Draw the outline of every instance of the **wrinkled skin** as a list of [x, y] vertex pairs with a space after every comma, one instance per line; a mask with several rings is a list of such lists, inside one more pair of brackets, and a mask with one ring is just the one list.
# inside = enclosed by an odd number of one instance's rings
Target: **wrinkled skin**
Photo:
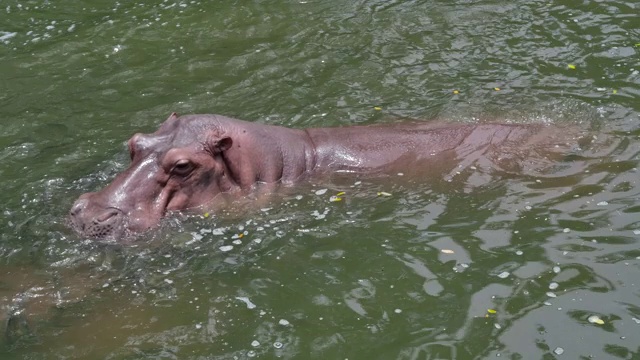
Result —
[[333, 128], [292, 129], [243, 121], [216, 115], [191, 115], [178, 117], [174, 112], [153, 135], [136, 134], [129, 141], [131, 165], [100, 192], [82, 194], [70, 211], [71, 224], [80, 235], [95, 238], [119, 238], [131, 233], [142, 232], [156, 225], [167, 212], [184, 210], [210, 205], [220, 193], [245, 195], [256, 191], [256, 183], [262, 193], [272, 192], [280, 184], [289, 185], [302, 181], [308, 177], [339, 172], [366, 175], [390, 174], [401, 171], [409, 174], [419, 168], [423, 174], [436, 169], [438, 163], [446, 165], [448, 171], [463, 162], [470, 163], [486, 160], [499, 153], [518, 153], [517, 149], [527, 148], [545, 137], [542, 125], [511, 125], [499, 124], [469, 125], [463, 124], [440, 126], [419, 123]]

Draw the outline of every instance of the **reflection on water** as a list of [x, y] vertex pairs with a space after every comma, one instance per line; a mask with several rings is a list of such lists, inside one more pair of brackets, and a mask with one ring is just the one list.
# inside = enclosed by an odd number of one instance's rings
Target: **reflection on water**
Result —
[[[630, 2], [449, 2], [312, 2], [205, 4], [200, 2], [76, 3], [7, 2], [0, 25], [0, 80], [2, 204], [0, 227], [0, 304], [6, 329], [0, 348], [3, 358], [342, 358], [459, 359], [501, 357], [514, 359], [566, 357], [633, 358], [639, 356], [640, 303], [638, 299], [640, 219], [638, 92], [637, 4]], [[467, 156], [454, 171], [427, 181], [421, 178], [366, 179], [337, 177], [332, 183], [307, 184], [286, 190], [264, 210], [239, 209], [211, 217], [177, 215], [131, 245], [107, 244], [77, 238], [65, 225], [65, 214], [76, 195], [100, 188], [127, 164], [123, 143], [133, 132], [151, 130], [172, 111], [221, 113], [250, 120], [297, 127], [377, 123], [406, 117], [460, 122], [494, 121], [555, 124], [579, 133], [586, 140], [550, 160], [538, 149], [525, 149], [540, 156], [501, 160], [484, 167]], [[340, 203], [329, 199], [344, 190]], [[574, 137], [563, 129], [557, 137]]]

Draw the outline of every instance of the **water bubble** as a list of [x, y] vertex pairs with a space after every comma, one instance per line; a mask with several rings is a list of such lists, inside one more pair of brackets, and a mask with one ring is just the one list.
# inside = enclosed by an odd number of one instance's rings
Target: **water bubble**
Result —
[[247, 353], [247, 357], [254, 357], [258, 354], [253, 350], [249, 350]]
[[503, 272], [497, 275], [499, 278], [504, 279], [508, 277], [509, 277], [510, 273], [506, 271]]
[[274, 342], [273, 345], [273, 347], [277, 349], [281, 349], [283, 346], [284, 345], [280, 342]]
[[256, 340], [255, 340], [251, 342], [251, 346], [256, 347], [260, 346], [260, 343]]
[[553, 272], [557, 274], [557, 272], [558, 274], [561, 270], [559, 266], [554, 266], [553, 268]]
[[518, 255], [523, 255], [523, 251], [519, 250], [515, 252], [517, 256]]

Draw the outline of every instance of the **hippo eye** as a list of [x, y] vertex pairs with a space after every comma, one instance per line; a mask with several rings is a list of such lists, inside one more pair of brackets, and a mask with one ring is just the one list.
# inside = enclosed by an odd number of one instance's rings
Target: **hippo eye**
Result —
[[186, 175], [193, 169], [193, 165], [192, 164], [189, 160], [183, 159], [184, 160], [179, 160], [174, 166], [171, 171], [173, 173], [177, 175]]

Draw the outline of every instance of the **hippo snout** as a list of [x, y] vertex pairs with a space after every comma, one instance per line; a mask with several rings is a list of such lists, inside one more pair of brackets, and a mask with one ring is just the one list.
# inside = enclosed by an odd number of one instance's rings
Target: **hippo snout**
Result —
[[122, 211], [113, 207], [102, 207], [92, 203], [91, 198], [91, 194], [85, 194], [78, 199], [72, 207], [69, 213], [71, 223], [74, 229], [82, 235], [89, 237], [102, 239], [112, 236], [118, 236], [124, 231], [125, 225], [125, 217]]

